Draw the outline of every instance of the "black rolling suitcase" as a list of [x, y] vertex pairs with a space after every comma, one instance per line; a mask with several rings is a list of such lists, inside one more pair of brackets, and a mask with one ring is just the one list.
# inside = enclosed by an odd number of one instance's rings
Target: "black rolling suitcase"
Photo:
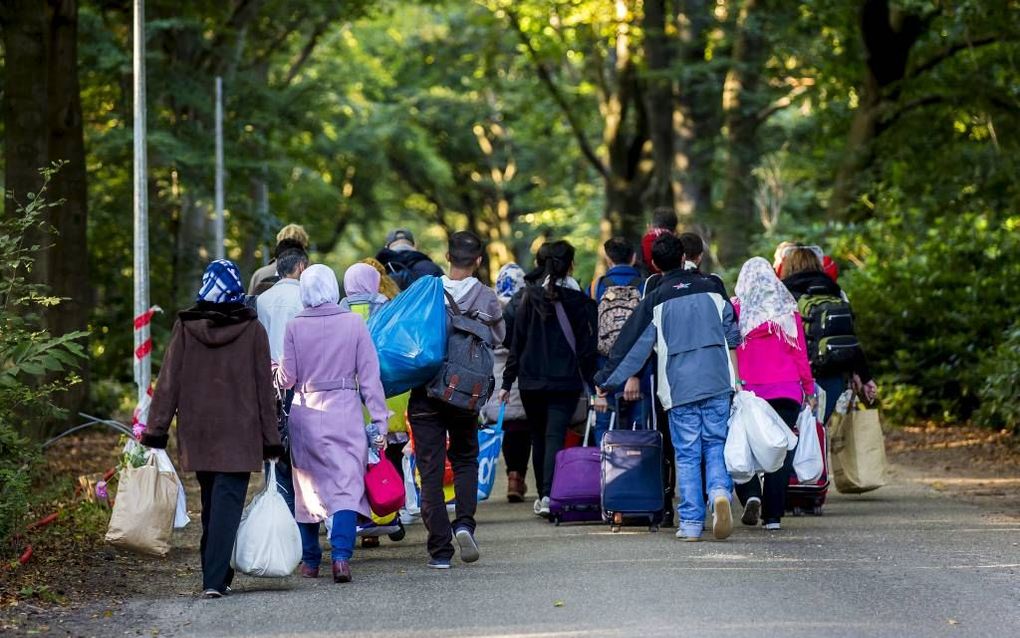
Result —
[[619, 531], [622, 526], [628, 524], [647, 524], [650, 531], [657, 531], [664, 515], [662, 450], [663, 442], [661, 433], [653, 429], [637, 429], [637, 424], [632, 425], [634, 429], [615, 429], [616, 416], [620, 411], [617, 405], [617, 411], [612, 418], [609, 431], [604, 435], [601, 448], [601, 492], [603, 519], [611, 524], [613, 532]]

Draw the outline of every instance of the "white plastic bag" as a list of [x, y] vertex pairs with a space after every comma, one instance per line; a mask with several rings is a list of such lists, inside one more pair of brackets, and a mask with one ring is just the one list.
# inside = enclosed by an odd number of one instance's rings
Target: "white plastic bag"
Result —
[[757, 469], [747, 438], [744, 422], [738, 418], [733, 418], [738, 411], [732, 410], [728, 432], [724, 448], [724, 457], [727, 470], [735, 483], [740, 484], [746, 483], [756, 476]]
[[742, 422], [746, 432], [747, 440], [754, 458], [761, 471], [768, 473], [776, 471], [782, 467], [788, 451], [795, 449], [797, 442], [797, 438], [768, 403], [750, 391], [741, 391], [734, 396], [734, 410], [730, 420], [736, 419]]
[[243, 513], [236, 539], [231, 563], [233, 568], [239, 572], [258, 577], [280, 578], [289, 576], [300, 563], [302, 555], [302, 546], [299, 528], [276, 484], [276, 462], [271, 460], [265, 489], [254, 497]]
[[186, 502], [186, 494], [182, 483], [166, 451], [162, 449], [154, 449], [153, 453], [156, 459], [157, 465], [160, 471], [173, 473], [178, 485], [178, 491], [174, 523], [174, 528], [179, 529], [183, 528], [189, 524], [191, 520], [188, 514]]
[[821, 476], [824, 468], [823, 463], [821, 443], [819, 439], [816, 417], [810, 407], [805, 407], [801, 412], [798, 418], [797, 425], [800, 434], [795, 453], [793, 466], [799, 482], [804, 483], [812, 483], [818, 480]]

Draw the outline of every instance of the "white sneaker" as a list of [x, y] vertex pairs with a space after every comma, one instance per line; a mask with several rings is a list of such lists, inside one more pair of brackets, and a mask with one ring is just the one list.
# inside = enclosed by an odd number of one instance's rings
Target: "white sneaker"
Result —
[[699, 542], [702, 538], [699, 536], [691, 536], [686, 534], [682, 528], [676, 532], [675, 537], [683, 541], [688, 542]]
[[781, 530], [781, 523], [777, 522], [770, 522], [765, 524], [765, 529], [769, 531], [777, 531]]
[[549, 518], [550, 512], [549, 497], [540, 497], [534, 503], [534, 513], [538, 516], [545, 518]]
[[713, 524], [712, 529], [714, 538], [718, 540], [722, 540], [727, 538], [731, 535], [733, 527], [733, 521], [730, 501], [728, 497], [720, 494], [713, 499]]

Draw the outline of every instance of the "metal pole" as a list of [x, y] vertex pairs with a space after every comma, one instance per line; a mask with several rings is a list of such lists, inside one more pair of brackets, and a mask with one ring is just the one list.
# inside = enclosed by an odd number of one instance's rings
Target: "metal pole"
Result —
[[224, 223], [224, 167], [223, 132], [222, 77], [218, 76], [215, 79], [215, 94], [216, 98], [215, 111], [215, 230], [216, 243], [215, 254], [217, 259], [223, 259], [225, 254], [224, 244], [225, 240]]
[[[144, 315], [149, 307], [149, 260], [147, 179], [146, 130], [146, 89], [144, 0], [134, 0], [133, 43], [133, 97], [134, 101], [133, 130], [134, 152], [133, 175], [134, 249], [134, 308], [135, 318]], [[134, 379], [137, 386], [139, 405], [144, 401], [151, 377], [151, 357], [146, 353], [142, 356], [136, 356], [134, 362]], [[147, 322], [142, 328], [134, 331], [135, 352], [140, 353], [142, 346], [150, 339], [150, 330]]]
[[[269, 224], [269, 216], [268, 185], [264, 174], [258, 179], [258, 192], [257, 215], [259, 221], [260, 235], [260, 243], [265, 244], [264, 240]], [[269, 250], [267, 249], [262, 251], [262, 256], [263, 266], [268, 265], [270, 258]], [[264, 166], [263, 173], [267, 172]]]

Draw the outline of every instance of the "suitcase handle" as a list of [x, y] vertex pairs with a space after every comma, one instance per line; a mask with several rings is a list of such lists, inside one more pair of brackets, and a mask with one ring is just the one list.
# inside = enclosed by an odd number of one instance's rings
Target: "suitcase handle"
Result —
[[[613, 430], [613, 425], [616, 415], [621, 414], [621, 405], [624, 401], [621, 394], [616, 395], [615, 404], [615, 411], [611, 413], [610, 427], [608, 429]], [[657, 430], [654, 424], [654, 403], [651, 407], [652, 415], [652, 426], [649, 430]], [[629, 402], [628, 403], [636, 404], [645, 400], [643, 393], [637, 401]], [[638, 430], [637, 423], [635, 420], [632, 424], [631, 430], [636, 431]]]

